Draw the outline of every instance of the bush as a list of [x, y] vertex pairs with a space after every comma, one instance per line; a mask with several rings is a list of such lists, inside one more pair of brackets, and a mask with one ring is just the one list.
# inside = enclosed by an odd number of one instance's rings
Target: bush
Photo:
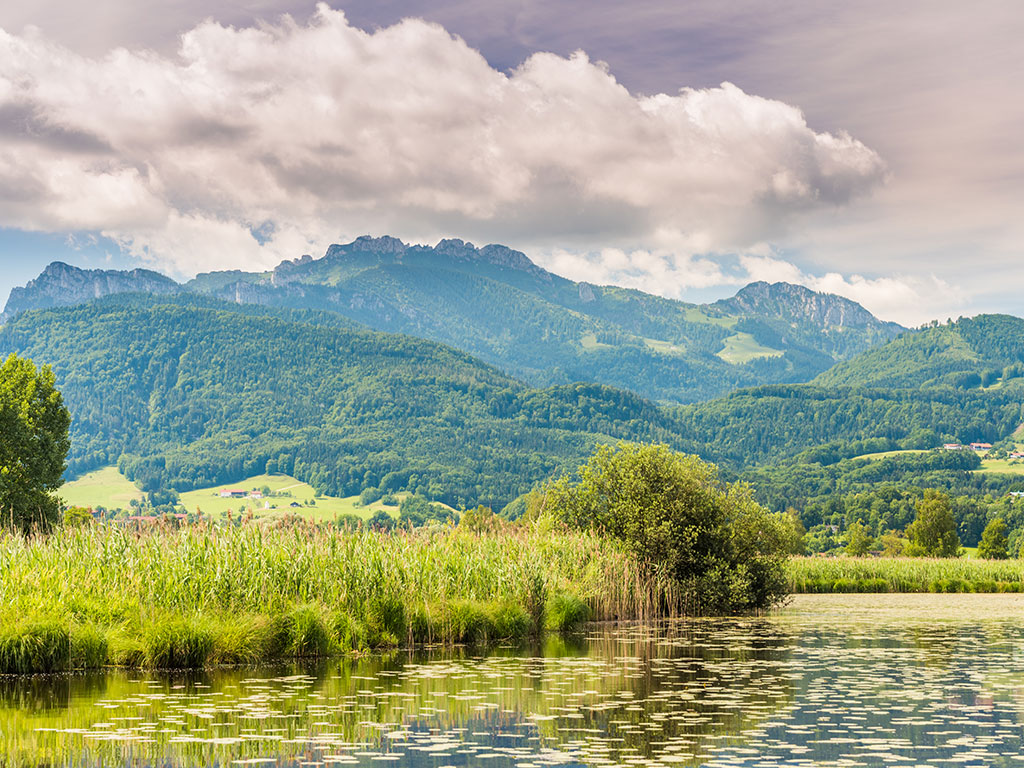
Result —
[[780, 520], [754, 501], [747, 486], [722, 484], [715, 466], [697, 457], [674, 452], [666, 446], [621, 443], [615, 448], [603, 446], [579, 469], [577, 478], [565, 476], [545, 488], [547, 512], [576, 528], [593, 528], [624, 541], [650, 569], [665, 569], [681, 585], [688, 610], [709, 613], [765, 608], [780, 601], [786, 594], [784, 566], [793, 535]]

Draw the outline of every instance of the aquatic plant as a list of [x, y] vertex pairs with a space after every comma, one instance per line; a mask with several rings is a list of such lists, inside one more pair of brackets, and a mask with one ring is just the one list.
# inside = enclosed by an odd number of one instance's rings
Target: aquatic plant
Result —
[[223, 527], [202, 524], [178, 528], [158, 525], [143, 532], [107, 524], [67, 528], [46, 536], [0, 533], [0, 673], [90, 667], [111, 663], [133, 666], [189, 667], [220, 663], [250, 663], [271, 658], [324, 656], [355, 649], [414, 643], [469, 643], [521, 637], [550, 628], [569, 630], [588, 619], [643, 619], [679, 613], [683, 604], [675, 583], [656, 568], [643, 568], [623, 544], [594, 533], [525, 525], [483, 535], [452, 526], [389, 533], [370, 530], [346, 531], [303, 524], [274, 528], [253, 524]]
[[793, 557], [787, 563], [786, 574], [790, 591], [794, 593], [913, 592], [1024, 592], [1024, 562], [1016, 560], [997, 560], [933, 558], [819, 557]]

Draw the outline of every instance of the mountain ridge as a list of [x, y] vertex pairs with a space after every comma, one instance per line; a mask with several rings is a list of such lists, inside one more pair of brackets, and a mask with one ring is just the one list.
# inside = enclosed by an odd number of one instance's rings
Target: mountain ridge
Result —
[[[222, 271], [202, 273], [182, 285], [164, 277], [154, 292], [202, 294], [234, 303], [332, 311], [375, 330], [405, 333], [459, 348], [537, 387], [589, 380], [629, 390], [663, 403], [683, 403], [709, 399], [741, 387], [809, 380], [835, 363], [904, 332], [898, 325], [880, 321], [854, 302], [786, 284], [760, 287], [756, 303], [742, 290], [732, 299], [708, 305], [690, 304], [629, 289], [572, 281], [541, 268], [520, 252], [503, 245], [477, 246], [456, 238], [443, 239], [436, 246], [408, 245], [396, 238], [363, 236], [349, 243], [332, 245], [320, 259], [307, 256], [284, 261], [268, 272]], [[85, 287], [68, 292], [62, 285], [76, 282], [67, 274], [50, 290], [46, 272], [12, 297], [3, 319], [26, 309], [76, 303], [94, 298]], [[83, 286], [94, 280], [93, 295], [130, 291], [151, 292], [150, 272], [119, 273], [119, 280], [98, 271], [80, 270], [77, 279]], [[820, 318], [801, 319], [800, 310], [813, 305]], [[39, 307], [32, 307], [33, 290], [39, 297]], [[821, 317], [833, 323], [822, 329]]]

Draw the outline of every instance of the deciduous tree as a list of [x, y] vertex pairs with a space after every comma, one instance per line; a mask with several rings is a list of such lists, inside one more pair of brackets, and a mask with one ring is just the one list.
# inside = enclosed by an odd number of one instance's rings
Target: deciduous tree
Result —
[[69, 444], [70, 416], [56, 387], [54, 374], [48, 366], [38, 369], [32, 361], [12, 354], [0, 366], [0, 524], [25, 530], [36, 526], [44, 528], [60, 521], [59, 502], [54, 492], [61, 486]]

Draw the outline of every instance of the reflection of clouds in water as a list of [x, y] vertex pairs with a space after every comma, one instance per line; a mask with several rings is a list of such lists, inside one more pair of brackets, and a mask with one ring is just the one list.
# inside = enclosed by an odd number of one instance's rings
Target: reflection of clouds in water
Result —
[[[1024, 624], [1018, 611], [1000, 622], [985, 619], [1012, 603], [1001, 596], [864, 596], [801, 598], [779, 615], [745, 619], [709, 619], [645, 626], [601, 628], [570, 644], [552, 637], [544, 649], [431, 651], [331, 662], [302, 674], [229, 670], [176, 678], [122, 673], [51, 681], [9, 681], [0, 687], [0, 759], [34, 763], [204, 765], [267, 761], [285, 765], [382, 765], [435, 768], [487, 765], [496, 768], [541, 768], [554, 765], [626, 766], [821, 764], [880, 765], [895, 762], [974, 761], [992, 763], [1019, 754]], [[47, 684], [61, 693], [48, 697]]]

